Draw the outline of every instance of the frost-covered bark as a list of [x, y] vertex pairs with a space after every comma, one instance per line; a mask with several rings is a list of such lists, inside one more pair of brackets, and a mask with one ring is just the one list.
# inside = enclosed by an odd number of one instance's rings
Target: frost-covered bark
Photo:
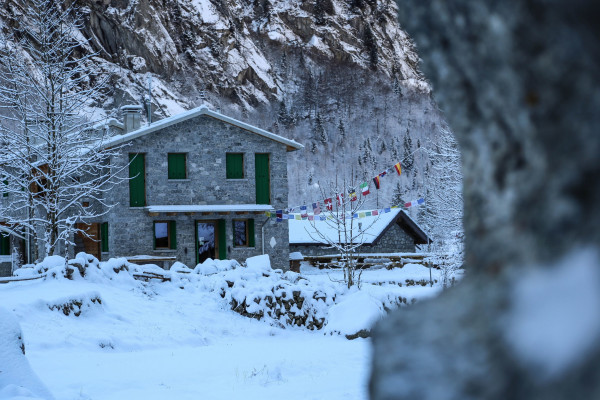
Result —
[[511, 2], [454, 0], [402, 1], [400, 20], [415, 39], [424, 62], [424, 70], [435, 86], [435, 96], [460, 144], [463, 158], [465, 213], [465, 270], [470, 272], [458, 287], [444, 292], [439, 298], [393, 315], [380, 324], [373, 336], [374, 355], [370, 389], [372, 399], [555, 399], [600, 397], [600, 311], [598, 306], [600, 251], [600, 162], [600, 137], [597, 130], [600, 125], [600, 54], [597, 43], [600, 27], [597, 23], [600, 8], [596, 2], [581, 0], [566, 2], [531, 0]]

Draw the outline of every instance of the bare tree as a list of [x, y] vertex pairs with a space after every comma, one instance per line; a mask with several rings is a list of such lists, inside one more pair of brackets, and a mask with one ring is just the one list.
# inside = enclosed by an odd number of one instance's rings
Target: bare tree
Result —
[[9, 225], [24, 232], [28, 238], [41, 241], [43, 256], [65, 253], [76, 230], [75, 222], [86, 222], [105, 213], [110, 206], [103, 194], [119, 181], [109, 165], [110, 158], [118, 149], [106, 149], [103, 144], [108, 138], [108, 131], [93, 129], [94, 118], [90, 107], [105, 86], [105, 81], [87, 67], [94, 54], [80, 55], [88, 44], [82, 38], [77, 8], [52, 0], [32, 0], [23, 6], [23, 15], [14, 18], [15, 32], [12, 37], [2, 39], [0, 50], [0, 105], [5, 116], [0, 123], [0, 163], [2, 167], [4, 190], [8, 197], [3, 204], [2, 217], [9, 221]]
[[320, 214], [316, 215], [311, 223], [312, 231], [307, 232], [313, 240], [324, 243], [326, 247], [334, 249], [340, 256], [339, 260], [344, 273], [344, 280], [348, 288], [354, 285], [360, 286], [361, 271], [356, 265], [357, 252], [364, 243], [368, 231], [378, 219], [378, 212], [366, 225], [360, 222], [358, 217], [363, 211], [367, 199], [361, 192], [356, 180], [343, 178], [339, 184], [336, 178], [335, 183], [330, 182], [325, 189], [321, 186], [322, 197], [327, 201]]

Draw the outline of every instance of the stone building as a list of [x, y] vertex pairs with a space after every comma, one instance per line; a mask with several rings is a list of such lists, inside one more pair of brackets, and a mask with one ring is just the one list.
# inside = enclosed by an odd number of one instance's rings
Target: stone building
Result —
[[140, 106], [122, 107], [123, 123], [112, 121], [109, 128], [121, 132], [108, 141], [107, 146], [122, 146], [118, 157], [111, 159], [111, 167], [129, 178], [111, 190], [109, 202], [116, 205], [96, 222], [86, 227], [91, 238], [76, 237], [76, 251], [85, 251], [104, 259], [111, 257], [129, 257], [142, 255], [158, 258], [173, 257], [191, 267], [207, 258], [243, 260], [248, 257], [265, 253], [270, 255], [273, 267], [288, 268], [288, 224], [279, 224], [267, 218], [264, 212], [287, 206], [288, 189], [287, 174], [287, 152], [304, 148], [300, 144], [218, 113], [203, 106], [159, 121], [140, 128]]
[[[355, 241], [364, 243], [357, 249], [358, 253], [408, 253], [416, 251], [416, 245], [428, 243], [428, 237], [416, 223], [401, 209], [391, 209], [390, 212], [370, 217], [361, 218], [354, 220], [355, 228], [365, 233]], [[289, 220], [289, 232], [290, 252], [299, 252], [306, 256], [330, 255], [336, 253], [335, 249], [326, 247], [328, 242], [339, 242], [338, 233], [328, 221]]]

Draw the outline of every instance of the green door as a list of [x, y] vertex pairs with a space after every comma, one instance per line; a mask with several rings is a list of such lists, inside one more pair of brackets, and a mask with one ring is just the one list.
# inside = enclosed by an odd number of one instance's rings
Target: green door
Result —
[[143, 207], [146, 205], [145, 200], [145, 154], [140, 153], [136, 154], [129, 154], [129, 161], [130, 159], [129, 170], [130, 206], [133, 207]]
[[255, 154], [255, 169], [256, 191], [256, 204], [270, 204], [270, 187], [269, 154]]

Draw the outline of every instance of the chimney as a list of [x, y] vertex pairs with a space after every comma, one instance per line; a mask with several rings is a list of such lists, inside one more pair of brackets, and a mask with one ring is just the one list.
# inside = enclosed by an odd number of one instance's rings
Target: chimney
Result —
[[123, 117], [124, 133], [132, 132], [140, 128], [141, 124], [141, 112], [144, 108], [140, 105], [125, 105], [120, 108]]

